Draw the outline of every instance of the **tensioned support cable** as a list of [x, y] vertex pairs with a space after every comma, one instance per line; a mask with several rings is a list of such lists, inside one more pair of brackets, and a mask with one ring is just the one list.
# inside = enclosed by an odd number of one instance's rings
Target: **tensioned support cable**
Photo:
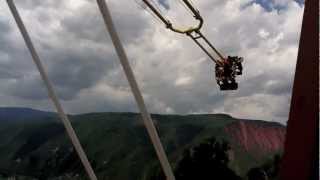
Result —
[[130, 86], [141, 113], [143, 121], [149, 135], [154, 147], [164, 173], [168, 180], [175, 180], [175, 178], [171, 167], [157, 132], [150, 115], [147, 110], [144, 100], [140, 91], [134, 75], [129, 63], [126, 53], [118, 35], [113, 22], [109, 9], [105, 0], [97, 0], [97, 3], [107, 29], [110, 35], [116, 51], [119, 58], [124, 71]]
[[7, 3], [20, 31], [27, 46], [32, 56], [32, 58], [38, 70], [47, 89], [48, 93], [48, 94], [54, 105], [55, 106], [64, 126], [71, 141], [88, 175], [90, 179], [91, 180], [97, 180], [97, 178], [87, 157], [72, 126], [59, 101], [58, 98], [55, 93], [52, 85], [50, 82], [46, 72], [36, 51], [29, 35], [17, 10], [13, 0], [7, 0]]

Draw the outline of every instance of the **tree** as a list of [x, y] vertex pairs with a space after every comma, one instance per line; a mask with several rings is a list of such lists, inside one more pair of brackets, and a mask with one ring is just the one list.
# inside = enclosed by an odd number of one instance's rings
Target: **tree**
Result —
[[261, 180], [259, 179], [266, 180], [275, 180], [279, 179], [279, 175], [281, 160], [281, 153], [278, 154], [276, 154], [272, 157], [273, 158], [268, 160], [260, 166], [255, 167], [250, 169], [247, 174], [249, 180]]
[[221, 141], [223, 142], [218, 141], [213, 137], [208, 139], [204, 142], [193, 148], [185, 150], [182, 157], [177, 166], [175, 170], [175, 175], [177, 180], [190, 180], [199, 179], [206, 180], [219, 179], [238, 180], [242, 179], [232, 170], [228, 166], [229, 161], [228, 152], [231, 149], [227, 141]]
[[248, 178], [248, 180], [268, 180], [268, 177], [265, 171], [261, 168], [251, 168], [248, 172], [247, 174]]

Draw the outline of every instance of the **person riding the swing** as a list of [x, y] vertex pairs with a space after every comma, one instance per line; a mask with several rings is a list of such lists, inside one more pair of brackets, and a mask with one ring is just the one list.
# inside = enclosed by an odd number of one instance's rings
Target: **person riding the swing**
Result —
[[242, 71], [243, 69], [242, 65], [243, 59], [242, 57], [234, 56], [228, 56], [228, 61], [232, 64], [232, 68], [234, 69], [236, 75], [242, 75]]
[[235, 79], [235, 76], [242, 72], [242, 65], [240, 68], [239, 64], [239, 62], [241, 66], [241, 61], [238, 60], [241, 58], [228, 56], [229, 57], [225, 59], [221, 62], [223, 63], [216, 64], [215, 70], [216, 72], [216, 78], [217, 82], [220, 87], [221, 90], [236, 90], [238, 87], [238, 85]]

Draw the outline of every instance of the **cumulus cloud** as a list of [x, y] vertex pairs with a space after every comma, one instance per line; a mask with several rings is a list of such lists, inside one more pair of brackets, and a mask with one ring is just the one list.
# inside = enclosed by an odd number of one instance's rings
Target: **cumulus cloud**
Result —
[[[145, 10], [140, 7], [133, 1], [108, 1], [115, 23], [128, 54], [131, 64], [149, 108], [153, 113], [219, 113], [224, 112], [240, 118], [249, 118], [280, 121], [285, 124], [288, 112], [303, 11], [303, 4], [296, 1], [274, 0], [267, 6], [266, 2], [247, 0], [213, 0], [193, 1], [206, 21], [202, 32], [226, 55], [237, 55], [245, 57], [244, 74], [239, 80], [239, 90], [234, 92], [220, 92], [214, 80], [214, 66], [201, 50], [186, 37], [169, 31]], [[61, 100], [69, 113], [80, 113], [96, 111], [138, 111], [127, 82], [94, 0], [50, 0], [34, 1], [15, 1], [28, 30]], [[54, 110], [49, 102], [41, 80], [12, 17], [4, 1], [0, 1], [0, 106], [27, 106], [36, 108]], [[190, 14], [176, 1], [161, 1], [161, 11], [174, 23], [181, 27], [188, 27], [196, 23]]]

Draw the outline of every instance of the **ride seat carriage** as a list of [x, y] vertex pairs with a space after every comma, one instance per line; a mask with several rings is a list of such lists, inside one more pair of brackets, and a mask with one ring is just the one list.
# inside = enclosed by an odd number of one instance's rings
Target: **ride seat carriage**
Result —
[[241, 75], [242, 73], [243, 68], [242, 65], [243, 59], [242, 57], [234, 56], [228, 56], [228, 58], [221, 64], [216, 64], [215, 69], [216, 80], [219, 86], [220, 86], [220, 90], [234, 90], [238, 89], [238, 84], [235, 79], [237, 75]]

